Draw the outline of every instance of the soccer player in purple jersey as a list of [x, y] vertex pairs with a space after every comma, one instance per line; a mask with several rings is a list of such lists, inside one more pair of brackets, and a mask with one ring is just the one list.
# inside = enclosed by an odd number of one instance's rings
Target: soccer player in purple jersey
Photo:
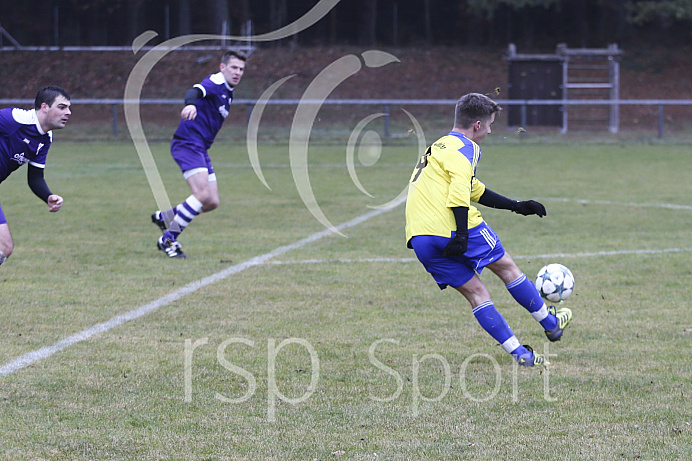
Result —
[[222, 57], [218, 73], [210, 75], [187, 91], [185, 95], [185, 106], [181, 113], [181, 120], [171, 142], [171, 154], [180, 167], [192, 193], [186, 200], [169, 210], [157, 211], [151, 215], [152, 220], [164, 232], [157, 242], [158, 248], [171, 258], [186, 258], [181, 245], [177, 240], [180, 234], [199, 213], [213, 210], [219, 206], [219, 195], [216, 177], [208, 152], [229, 111], [233, 96], [233, 90], [242, 77], [247, 57], [243, 54], [232, 50], [226, 52]]
[[[34, 109], [28, 110], [12, 107], [0, 109], [0, 183], [4, 181], [9, 175], [24, 164], [28, 164], [27, 181], [32, 192], [47, 204], [51, 213], [61, 210], [64, 198], [51, 192], [44, 178], [44, 171], [47, 154], [52, 142], [52, 130], [64, 128], [71, 114], [70, 107], [70, 96], [64, 89], [56, 86], [48, 86], [41, 89], [35, 98]], [[7, 221], [0, 206], [0, 266], [12, 253], [14, 245]]]

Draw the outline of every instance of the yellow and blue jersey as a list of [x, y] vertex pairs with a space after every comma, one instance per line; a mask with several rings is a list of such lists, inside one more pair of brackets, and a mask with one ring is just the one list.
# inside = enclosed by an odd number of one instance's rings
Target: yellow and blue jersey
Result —
[[480, 212], [470, 203], [478, 201], [485, 191], [485, 185], [476, 178], [476, 169], [481, 156], [480, 146], [460, 133], [452, 131], [431, 145], [415, 167], [410, 180], [406, 208], [406, 237], [407, 245], [412, 237], [419, 235], [441, 236], [449, 238], [456, 229], [456, 222], [451, 208], [462, 206], [469, 208], [468, 219], [468, 229], [475, 227], [483, 222]]

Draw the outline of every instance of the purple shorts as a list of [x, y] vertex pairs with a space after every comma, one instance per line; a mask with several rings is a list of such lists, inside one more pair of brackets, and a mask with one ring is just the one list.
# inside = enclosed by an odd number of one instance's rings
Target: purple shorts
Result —
[[209, 156], [205, 148], [197, 144], [183, 139], [173, 138], [171, 145], [171, 155], [183, 172], [202, 168], [206, 168], [210, 177], [215, 173]]
[[437, 236], [423, 235], [413, 237], [410, 242], [418, 258], [439, 285], [440, 289], [444, 289], [448, 286], [455, 288], [460, 287], [472, 278], [475, 273], [480, 274], [485, 266], [504, 257], [505, 251], [499, 238], [490, 226], [484, 222], [469, 230], [468, 248], [465, 254], [461, 256], [444, 257], [443, 252], [450, 238]]
[[0, 207], [0, 224], [7, 224], [7, 221], [2, 210], [1, 205]]

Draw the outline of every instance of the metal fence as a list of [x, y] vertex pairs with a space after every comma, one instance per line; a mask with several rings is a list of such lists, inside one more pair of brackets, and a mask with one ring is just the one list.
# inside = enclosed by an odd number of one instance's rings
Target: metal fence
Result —
[[[657, 107], [658, 111], [657, 131], [658, 137], [662, 138], [664, 133], [665, 111], [665, 106], [692, 106], [692, 99], [681, 99], [677, 100], [663, 99], [628, 100], [516, 100], [499, 100], [495, 101], [504, 106], [519, 106], [521, 114], [521, 126], [526, 126], [527, 111], [533, 106], [559, 105], [563, 111], [568, 110], [568, 106], [605, 106], [617, 108], [621, 106], [648, 106]], [[392, 106], [454, 106], [457, 101], [446, 99], [331, 99], [323, 100], [277, 99], [262, 102], [268, 105], [291, 105], [308, 104], [331, 105], [359, 105], [382, 106], [384, 115], [384, 137], [390, 137], [390, 111]], [[182, 105], [181, 99], [142, 99], [138, 100], [110, 99], [73, 99], [72, 104], [97, 105], [104, 105], [111, 106], [113, 135], [117, 135], [120, 129], [120, 124], [118, 116], [118, 107], [127, 104], [152, 105]], [[33, 105], [34, 101], [29, 99], [0, 99], [0, 106], [19, 104], [26, 106]], [[248, 114], [258, 101], [249, 99], [235, 99], [232, 104], [248, 106]], [[562, 132], [567, 132], [567, 126], [562, 126]], [[618, 126], [614, 132], [618, 132]]]

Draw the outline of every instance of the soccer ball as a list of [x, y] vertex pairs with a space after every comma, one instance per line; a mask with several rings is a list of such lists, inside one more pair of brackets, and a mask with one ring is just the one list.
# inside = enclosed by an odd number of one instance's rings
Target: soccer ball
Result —
[[574, 288], [575, 280], [571, 271], [566, 267], [560, 264], [554, 263], [545, 266], [538, 272], [535, 284], [537, 289], [542, 296], [549, 301], [554, 302], [562, 301], [570, 296]]

